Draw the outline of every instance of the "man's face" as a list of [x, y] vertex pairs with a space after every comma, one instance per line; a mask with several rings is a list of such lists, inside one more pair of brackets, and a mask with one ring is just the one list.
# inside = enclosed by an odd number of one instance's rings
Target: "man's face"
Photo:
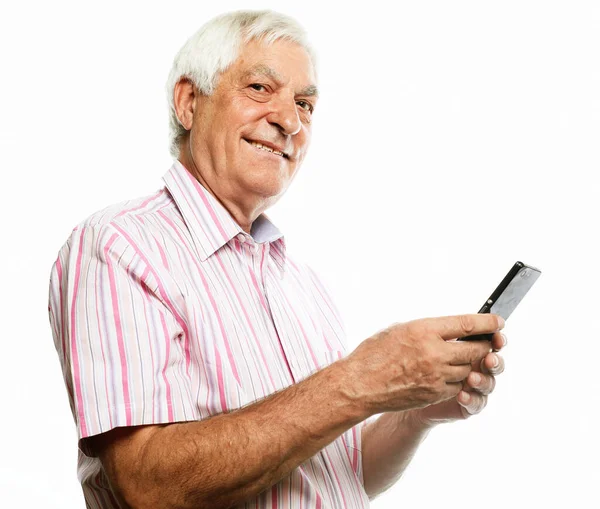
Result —
[[190, 137], [190, 150], [195, 165], [207, 182], [228, 197], [239, 197], [241, 202], [273, 203], [288, 187], [305, 157], [310, 141], [312, 112], [317, 100], [313, 67], [309, 56], [303, 48], [295, 43], [279, 40], [268, 46], [253, 40], [242, 48], [238, 58], [220, 77], [214, 93], [210, 96], [198, 96]]

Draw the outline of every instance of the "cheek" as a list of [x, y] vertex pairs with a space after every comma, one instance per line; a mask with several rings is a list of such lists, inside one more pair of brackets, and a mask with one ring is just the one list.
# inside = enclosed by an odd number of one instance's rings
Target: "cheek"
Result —
[[234, 97], [229, 104], [225, 105], [225, 107], [222, 111], [226, 122], [232, 123], [243, 126], [243, 125], [250, 124], [263, 117], [266, 113], [267, 109], [267, 105], [250, 99], [246, 97]]

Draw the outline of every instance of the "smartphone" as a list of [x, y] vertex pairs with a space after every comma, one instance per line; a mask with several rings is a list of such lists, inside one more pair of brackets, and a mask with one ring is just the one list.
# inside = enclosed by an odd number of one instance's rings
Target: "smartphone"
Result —
[[[479, 313], [491, 313], [500, 315], [506, 321], [541, 274], [541, 270], [517, 261], [478, 312]], [[481, 334], [458, 338], [460, 340], [484, 340], [491, 341], [493, 334]]]

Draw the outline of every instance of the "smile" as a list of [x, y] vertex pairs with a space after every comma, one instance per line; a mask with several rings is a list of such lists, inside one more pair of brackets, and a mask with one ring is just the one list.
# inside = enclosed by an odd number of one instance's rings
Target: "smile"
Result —
[[288, 155], [282, 152], [276, 150], [257, 142], [249, 140], [244, 140], [246, 141], [251, 145], [260, 150], [268, 152], [280, 157], [282, 157], [285, 159], [289, 159]]

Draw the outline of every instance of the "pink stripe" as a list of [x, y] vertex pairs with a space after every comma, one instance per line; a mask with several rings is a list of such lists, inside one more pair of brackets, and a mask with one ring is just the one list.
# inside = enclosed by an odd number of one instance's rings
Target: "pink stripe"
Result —
[[[194, 263], [198, 269], [198, 274], [199, 274], [204, 288], [205, 294], [208, 298], [217, 319], [223, 340], [227, 353], [228, 359], [237, 382], [240, 383], [240, 378], [227, 336], [224, 325], [215, 300], [207, 281], [199, 264], [195, 257], [191, 256]], [[189, 248], [182, 239], [177, 229], [170, 219], [163, 214], [160, 215], [169, 223], [188, 250]]]
[[264, 292], [260, 289], [254, 273], [250, 267], [248, 267], [248, 271], [251, 277], [252, 282], [254, 287], [255, 288], [258, 295], [263, 308], [266, 312], [270, 313], [270, 310], [264, 296]]
[[231, 289], [236, 297], [245, 317], [247, 324], [258, 347], [265, 370], [266, 369], [273, 387], [275, 387], [275, 383], [261, 345], [251, 321], [246, 306], [245, 307], [237, 289], [237, 286], [231, 279], [227, 270], [224, 265], [219, 253], [215, 253], [214, 255], [227, 279]]
[[[149, 269], [147, 266], [143, 273], [141, 278], [142, 284], [142, 289], [146, 299], [146, 302], [150, 303], [151, 299], [150, 293], [147, 286], [146, 279], [149, 273]], [[156, 393], [156, 384], [153, 380], [152, 387], [152, 419], [156, 420], [156, 407], [155, 403]], [[150, 330], [150, 322], [147, 311], [146, 303], [144, 303], [144, 315], [147, 326], [148, 337], [154, 337]], [[152, 367], [152, 374], [155, 370], [155, 361], [154, 357], [153, 348], [149, 348], [150, 352]], [[168, 383], [165, 379], [165, 384], [169, 384]]]
[[169, 270], [169, 266], [164, 250], [156, 238], [154, 238], [155, 243], [159, 251], [164, 267], [168, 270]]
[[[325, 303], [329, 309], [333, 317], [334, 316], [339, 321], [337, 312], [333, 309], [328, 298], [326, 298], [324, 294], [326, 289], [322, 288], [321, 283], [318, 279], [313, 277], [314, 278], [311, 278], [315, 283], [314, 287], [316, 288], [320, 295], [322, 299]], [[313, 273], [314, 272], [310, 269], [309, 268], [309, 273]]]
[[160, 294], [174, 316], [177, 322], [184, 331], [186, 345], [184, 349], [185, 351], [186, 367], [187, 373], [189, 376], [189, 367], [191, 360], [189, 350], [189, 345], [187, 345], [189, 338], [189, 331], [184, 319], [180, 316], [164, 288], [162, 282], [146, 257], [133, 240], [119, 225], [112, 223], [111, 224], [129, 243], [135, 251], [145, 263], [152, 273], [157, 283]]
[[233, 373], [235, 378], [238, 383], [241, 383], [240, 378], [234, 358], [231, 349], [230, 343], [228, 339], [222, 319], [221, 314], [219, 313], [217, 304], [205, 278], [204, 278], [203, 274], [200, 274], [205, 290], [217, 319], [227, 354], [229, 362], [232, 368]]
[[331, 459], [328, 449], [327, 448], [322, 450], [327, 457], [334, 475], [336, 481], [338, 485], [343, 501], [343, 507], [349, 507], [344, 493], [345, 489], [340, 480], [337, 471], [338, 470], [334, 467], [335, 463]]
[[165, 359], [165, 363], [162, 370], [162, 374], [163, 380], [165, 384], [166, 396], [167, 407], [168, 411], [168, 421], [172, 423], [174, 419], [173, 410], [173, 404], [171, 394], [171, 387], [168, 381], [166, 374], [170, 359], [170, 355], [171, 339], [169, 335], [165, 320], [164, 314], [161, 310], [160, 316], [165, 342], [166, 348]]
[[196, 178], [186, 171], [188, 177], [197, 191], [201, 199], [209, 213], [212, 220], [213, 220], [214, 224], [221, 234], [223, 239], [227, 241], [230, 239], [224, 230], [222, 225], [217, 216], [212, 206], [206, 196], [205, 194], [209, 192], [203, 188]]
[[[59, 283], [60, 309], [61, 314], [60, 319], [61, 323], [64, 315], [63, 292], [63, 287], [62, 285], [63, 275], [62, 265], [59, 256], [56, 261], [57, 274]], [[66, 348], [66, 343], [64, 331], [64, 327], [62, 327], [60, 333], [61, 338], [62, 350], [63, 364], [67, 363], [66, 362], [67, 357]]]
[[109, 276], [112, 305], [117, 338], [118, 347], [121, 364], [121, 376], [126, 418], [126, 425], [131, 427], [132, 421], [131, 404], [129, 392], [129, 385], [127, 361], [123, 336], [120, 312], [118, 304], [118, 297], [115, 276], [113, 267], [113, 263], [110, 257], [109, 252], [111, 246], [118, 237], [118, 234], [114, 233], [110, 238], [104, 249], [104, 256], [106, 261]]
[[[328, 350], [335, 350], [332, 346], [328, 339], [326, 333], [325, 335], [325, 331], [323, 331], [322, 334], [322, 336], [326, 345], [327, 345]], [[313, 320], [313, 324], [314, 326], [314, 322]]]
[[[212, 306], [216, 313], [217, 313], [226, 347], [234, 374], [238, 383], [241, 383], [237, 371], [233, 357], [230, 350], [228, 341], [226, 339], [218, 311], [217, 311], [215, 302], [210, 291], [208, 284], [196, 259], [191, 253], [187, 244], [181, 236], [178, 230], [171, 220], [159, 210], [159, 213], [170, 226], [179, 238], [182, 243], [190, 253], [191, 258], [198, 269], [198, 272], [201, 278], [205, 294], [210, 300]], [[222, 411], [226, 411], [227, 407], [223, 378], [221, 357], [216, 344], [214, 345], [216, 368], [217, 366], [217, 377], [219, 393]]]
[[215, 357], [217, 372], [217, 377], [220, 399], [221, 409], [222, 413], [227, 411], [227, 406], [224, 385], [222, 366], [221, 358], [216, 343], [214, 346]]
[[174, 176], [175, 183], [178, 187], [177, 191], [181, 191], [176, 194], [180, 195], [180, 199], [186, 202], [188, 209], [193, 216], [195, 223], [201, 230], [203, 232], [207, 239], [212, 239], [211, 245], [211, 249], [208, 249], [209, 253], [212, 249], [213, 244], [218, 243], [218, 241], [214, 231], [205, 228], [201, 217], [198, 217], [197, 212], [202, 212], [198, 208], [198, 206], [190, 202], [190, 198], [194, 199], [193, 196], [188, 196], [188, 193], [192, 194], [193, 189], [191, 189], [185, 185], [185, 180], [180, 180], [178, 176]]
[[356, 431], [356, 427], [355, 425], [352, 429], [353, 441], [354, 439], [353, 445], [354, 443], [353, 452], [352, 465], [355, 472], [358, 473], [358, 450], [357, 446], [358, 442], [358, 439]]
[[83, 247], [84, 229], [82, 229], [80, 234], [75, 276], [73, 295], [71, 303], [71, 320], [70, 324], [72, 337], [70, 343], [71, 346], [70, 351], [73, 362], [73, 374], [75, 390], [77, 402], [77, 409], [81, 433], [82, 438], [87, 436], [87, 426], [84, 413], [84, 404], [82, 394], [82, 388], [80, 376], [80, 370], [79, 357], [76, 345], [76, 303], [79, 286], [82, 259]]
[[[320, 362], [320, 351], [345, 351], [343, 324], [334, 303], [315, 272], [305, 264], [298, 264], [286, 254], [282, 236], [258, 257], [250, 257], [233, 235], [240, 229], [224, 207], [176, 162], [165, 179], [167, 187], [153, 197], [127, 202], [120, 210], [104, 209], [86, 221], [86, 234], [72, 234], [73, 250], [62, 250], [52, 272], [50, 312], [55, 345], [59, 351], [73, 411], [83, 437], [116, 425], [137, 424], [135, 409], [139, 409], [142, 424], [183, 420], [198, 412], [201, 418], [227, 412], [263, 398], [309, 375]], [[360, 429], [356, 428], [336, 439], [335, 446], [308, 459], [269, 491], [248, 504], [266, 509], [345, 507], [356, 508], [369, 505], [361, 483]], [[94, 462], [86, 461], [79, 466], [87, 505], [112, 507], [110, 487]], [[130, 342], [128, 330], [135, 325], [138, 338]], [[128, 414], [119, 406], [122, 390]], [[85, 308], [84, 294], [91, 299]], [[286, 351], [299, 357], [288, 359]]]
[[[98, 325], [98, 334], [101, 351], [102, 360], [104, 376], [104, 385], [106, 396], [106, 404], [107, 408], [111, 409], [112, 407], [108, 385], [108, 363], [106, 362], [106, 358], [104, 348], [104, 338], [102, 334], [102, 329], [101, 325], [103, 321], [100, 316], [99, 305], [99, 300], [97, 297], [95, 308], [96, 318]], [[110, 430], [113, 428], [112, 413], [110, 410], [108, 413]], [[99, 279], [97, 274], [98, 272], [98, 266], [97, 264], [95, 271], [96, 272], [95, 277], [97, 282]]]
[[[268, 316], [272, 318], [272, 315], [269, 307], [264, 297], [263, 292], [259, 287], [256, 278], [252, 270], [248, 265], [248, 273], [250, 274], [251, 280], [262, 305]], [[281, 340], [278, 330], [277, 333], [277, 344], [279, 348], [280, 353], [285, 362], [288, 372], [292, 381], [296, 381], [294, 375], [284, 350], [281, 344]]]
[[313, 362], [314, 367], [316, 368], [320, 367], [311, 345], [301, 320], [300, 319], [295, 311], [294, 306], [291, 305], [287, 296], [284, 291], [282, 294], [287, 304], [287, 309], [289, 309], [298, 323], [302, 332], [303, 338], [308, 349]]
[[139, 210], [144, 208], [152, 201], [156, 199], [161, 196], [164, 192], [164, 189], [161, 189], [158, 193], [150, 197], [146, 200], [140, 205], [136, 207], [129, 209], [125, 209], [115, 216], [115, 218], [117, 218], [125, 214]]

